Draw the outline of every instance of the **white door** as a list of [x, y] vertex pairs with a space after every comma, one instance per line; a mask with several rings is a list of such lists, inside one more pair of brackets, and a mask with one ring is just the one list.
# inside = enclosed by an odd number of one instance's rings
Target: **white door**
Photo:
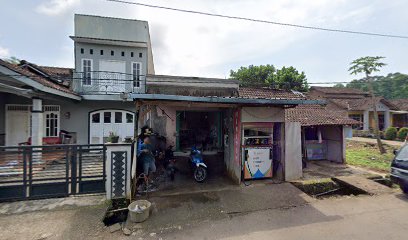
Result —
[[6, 146], [15, 146], [22, 142], [26, 142], [30, 136], [30, 113], [27, 108], [26, 110], [15, 108], [12, 109], [13, 106], [8, 106], [8, 108], [6, 111], [6, 143], [5, 141]]
[[126, 61], [100, 60], [99, 63], [100, 78], [99, 89], [101, 91], [113, 93], [120, 93], [125, 92], [126, 88], [125, 74], [126, 72]]
[[89, 144], [101, 144], [106, 142], [108, 137], [111, 132], [119, 136], [119, 141], [123, 141], [126, 137], [133, 137], [134, 121], [134, 113], [129, 111], [108, 109], [106, 110], [101, 110], [90, 113], [89, 121], [90, 127]]

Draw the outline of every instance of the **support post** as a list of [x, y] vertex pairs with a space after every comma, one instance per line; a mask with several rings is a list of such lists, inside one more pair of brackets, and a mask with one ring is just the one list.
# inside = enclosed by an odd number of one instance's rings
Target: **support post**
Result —
[[390, 115], [391, 115], [390, 111], [389, 110], [385, 110], [387, 111], [384, 111], [384, 130], [388, 129], [387, 128], [391, 127]]
[[41, 146], [42, 144], [43, 134], [44, 128], [43, 124], [44, 124], [43, 118], [42, 99], [38, 98], [33, 98], [32, 100], [31, 121], [31, 127], [32, 125], [31, 134], [31, 144], [34, 146]]
[[368, 131], [369, 129], [369, 111], [367, 110], [364, 111], [363, 122], [363, 129], [364, 131]]

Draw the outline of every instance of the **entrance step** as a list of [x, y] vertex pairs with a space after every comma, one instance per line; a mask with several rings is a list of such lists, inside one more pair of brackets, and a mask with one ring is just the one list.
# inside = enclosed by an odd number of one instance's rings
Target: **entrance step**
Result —
[[375, 195], [393, 193], [392, 189], [379, 183], [375, 182], [372, 180], [359, 176], [351, 175], [353, 176], [345, 176], [333, 177], [332, 179], [340, 184], [346, 185], [363, 191], [371, 195]]

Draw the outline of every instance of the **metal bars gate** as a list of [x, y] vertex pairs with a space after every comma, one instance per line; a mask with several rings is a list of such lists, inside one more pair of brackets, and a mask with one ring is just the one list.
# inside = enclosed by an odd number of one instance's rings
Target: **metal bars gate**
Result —
[[91, 145], [58, 145], [36, 146], [0, 147], [0, 201], [5, 201], [59, 197], [65, 197], [71, 195], [91, 193], [101, 193], [105, 192], [105, 186], [106, 176], [105, 172], [106, 146], [102, 144], [93, 144]]

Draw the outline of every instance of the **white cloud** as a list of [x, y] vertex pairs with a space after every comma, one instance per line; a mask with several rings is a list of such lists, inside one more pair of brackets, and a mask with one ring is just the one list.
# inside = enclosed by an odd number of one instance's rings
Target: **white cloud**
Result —
[[2, 58], [6, 58], [10, 57], [10, 53], [9, 49], [5, 48], [4, 48], [0, 46], [0, 59]]
[[54, 16], [62, 13], [72, 8], [81, 1], [79, 0], [50, 0], [39, 5], [36, 9], [37, 12], [45, 14], [50, 16]]

